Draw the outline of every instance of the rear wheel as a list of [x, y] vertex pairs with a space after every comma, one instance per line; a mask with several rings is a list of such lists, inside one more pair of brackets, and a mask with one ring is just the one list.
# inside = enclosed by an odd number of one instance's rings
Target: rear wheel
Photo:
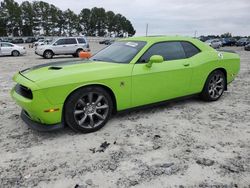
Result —
[[70, 96], [65, 105], [65, 119], [67, 124], [74, 130], [79, 131], [85, 133], [93, 132], [98, 130], [104, 126], [110, 117], [112, 112], [113, 104], [112, 100], [110, 96], [107, 91], [102, 88], [98, 87], [88, 87], [79, 89]]
[[53, 54], [54, 55], [52, 51], [48, 50], [46, 50], [43, 55], [43, 56], [45, 59], [49, 59], [53, 58]]
[[20, 55], [19, 51], [15, 50], [13, 51], [12, 52], [12, 56], [16, 56], [15, 57]]
[[80, 52], [84, 51], [82, 49], [78, 49], [76, 52], [76, 57], [80, 57]]
[[219, 99], [223, 93], [225, 89], [226, 84], [226, 80], [225, 76], [223, 72], [219, 70], [215, 70], [209, 75], [206, 81], [205, 85], [201, 94], [201, 98], [204, 100], [209, 101], [215, 101]]

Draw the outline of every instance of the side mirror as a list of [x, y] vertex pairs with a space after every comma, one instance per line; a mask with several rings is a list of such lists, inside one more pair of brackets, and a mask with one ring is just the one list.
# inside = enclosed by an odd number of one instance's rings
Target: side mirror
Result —
[[161, 63], [165, 60], [164, 59], [161, 55], [154, 55], [150, 57], [149, 62], [145, 65], [150, 68], [151, 66], [152, 68], [152, 64], [155, 63]]
[[79, 57], [83, 59], [88, 59], [92, 56], [90, 52], [81, 51], [79, 54]]

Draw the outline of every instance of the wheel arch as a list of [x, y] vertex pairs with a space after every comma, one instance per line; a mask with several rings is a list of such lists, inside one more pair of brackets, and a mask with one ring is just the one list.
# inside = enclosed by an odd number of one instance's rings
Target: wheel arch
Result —
[[16, 51], [20, 54], [19, 55], [21, 54], [19, 50], [15, 49], [11, 51], [11, 55], [13, 55], [13, 52]]
[[64, 101], [63, 105], [62, 118], [63, 123], [64, 121], [64, 111], [65, 105], [67, 101], [72, 94], [78, 90], [82, 88], [93, 87], [99, 87], [104, 89], [108, 92], [111, 97], [113, 104], [113, 110], [112, 114], [116, 113], [117, 111], [117, 102], [116, 97], [112, 89], [109, 87], [103, 84], [99, 84], [98, 83], [94, 84], [90, 84], [81, 86], [76, 88], [70, 92]]
[[85, 49], [81, 48], [77, 48], [76, 52], [80, 50], [83, 51]]
[[43, 53], [43, 57], [46, 51], [48, 51], [52, 52], [54, 56], [55, 54], [52, 49], [45, 49]]
[[226, 80], [225, 85], [225, 90], [227, 90], [227, 72], [225, 68], [220, 67], [218, 68], [217, 68], [213, 70], [208, 74], [207, 79], [209, 75], [213, 72], [217, 70], [221, 71], [221, 73], [222, 71], [224, 75]]

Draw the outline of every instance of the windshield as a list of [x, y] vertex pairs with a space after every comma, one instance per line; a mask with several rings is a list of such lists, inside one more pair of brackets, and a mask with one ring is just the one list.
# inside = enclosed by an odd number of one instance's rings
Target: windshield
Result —
[[104, 49], [99, 52], [90, 58], [90, 60], [97, 61], [103, 61], [117, 63], [129, 63], [141, 49], [145, 46], [146, 42], [140, 41], [123, 41], [119, 42], [116, 42]]
[[214, 42], [214, 39], [210, 39], [204, 42], [208, 43]]

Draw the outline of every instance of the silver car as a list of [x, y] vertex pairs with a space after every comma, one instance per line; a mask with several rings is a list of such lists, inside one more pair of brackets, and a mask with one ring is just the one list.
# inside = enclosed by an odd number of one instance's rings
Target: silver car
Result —
[[0, 56], [17, 56], [26, 54], [26, 50], [25, 47], [10, 43], [6, 42], [0, 42]]
[[222, 46], [222, 41], [219, 39], [211, 39], [204, 42], [206, 43], [212, 47], [216, 49], [217, 48], [223, 47]]
[[49, 44], [45, 45], [40, 45], [36, 47], [35, 52], [36, 54], [41, 56], [47, 59], [53, 58], [54, 55], [73, 55], [74, 57], [78, 57], [80, 52], [83, 51], [89, 51], [89, 45], [87, 42], [86, 38], [82, 37], [68, 37], [64, 38], [59, 38]]

